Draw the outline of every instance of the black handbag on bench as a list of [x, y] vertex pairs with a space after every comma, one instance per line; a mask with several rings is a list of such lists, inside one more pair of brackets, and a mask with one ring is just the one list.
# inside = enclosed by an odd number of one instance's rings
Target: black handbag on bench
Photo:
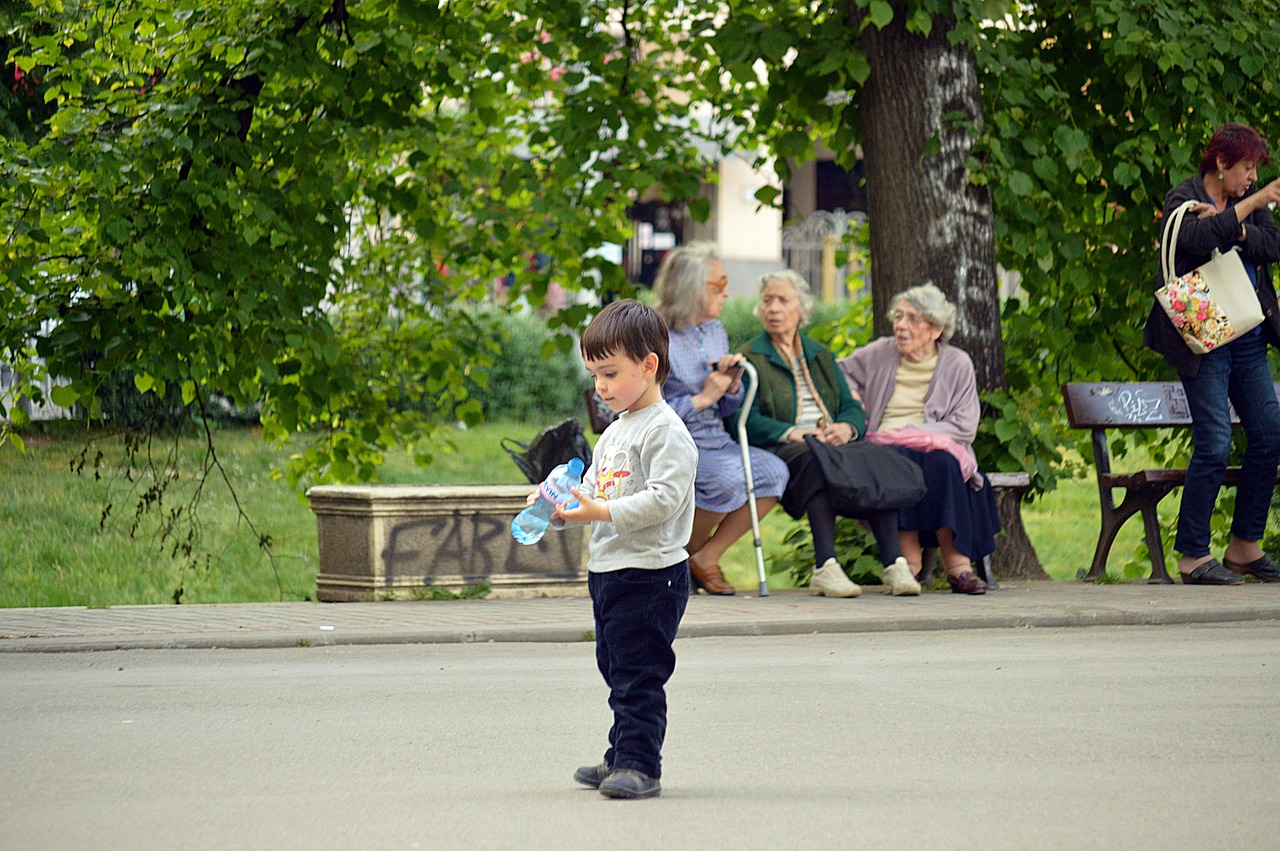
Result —
[[592, 459], [592, 452], [578, 419], [569, 418], [556, 425], [544, 429], [526, 445], [509, 437], [502, 438], [500, 444], [531, 483], [540, 485], [557, 465], [567, 463], [572, 457], [580, 458], [585, 466], [589, 466]]
[[858, 516], [874, 511], [899, 509], [913, 506], [923, 498], [927, 490], [920, 467], [908, 458], [887, 447], [865, 441], [856, 441], [837, 446], [822, 443], [814, 435], [805, 435], [805, 441], [817, 462], [827, 483], [827, 494], [833, 508], [842, 516]]

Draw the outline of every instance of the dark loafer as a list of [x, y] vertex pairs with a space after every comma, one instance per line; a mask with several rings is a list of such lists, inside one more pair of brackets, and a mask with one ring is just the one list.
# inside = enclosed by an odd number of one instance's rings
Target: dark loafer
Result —
[[609, 768], [608, 763], [602, 763], [596, 766], [584, 766], [577, 769], [574, 774], [574, 780], [579, 783], [592, 788], [599, 788], [602, 782], [609, 775]]
[[1269, 555], [1264, 554], [1258, 559], [1246, 564], [1235, 562], [1225, 557], [1221, 561], [1227, 569], [1236, 574], [1247, 574], [1253, 576], [1261, 582], [1280, 582], [1280, 569]]
[[626, 799], [637, 799], [654, 797], [660, 795], [661, 787], [659, 781], [635, 769], [621, 768], [613, 771], [599, 784], [599, 792], [606, 797]]
[[953, 593], [973, 595], [981, 595], [986, 593], [986, 584], [972, 571], [965, 571], [957, 575], [947, 574], [947, 580]]
[[1243, 577], [1228, 570], [1216, 559], [1210, 559], [1190, 572], [1181, 574], [1182, 583], [1190, 585], [1236, 585], [1244, 583]]

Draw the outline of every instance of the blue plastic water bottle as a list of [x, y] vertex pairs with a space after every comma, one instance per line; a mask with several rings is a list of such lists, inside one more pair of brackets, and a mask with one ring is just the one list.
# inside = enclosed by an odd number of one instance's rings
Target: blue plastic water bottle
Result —
[[568, 463], [557, 466], [540, 486], [537, 499], [512, 520], [512, 534], [519, 543], [529, 545], [537, 543], [543, 536], [557, 505], [565, 504], [575, 499], [570, 489], [579, 485], [585, 466], [580, 458], [572, 458]]

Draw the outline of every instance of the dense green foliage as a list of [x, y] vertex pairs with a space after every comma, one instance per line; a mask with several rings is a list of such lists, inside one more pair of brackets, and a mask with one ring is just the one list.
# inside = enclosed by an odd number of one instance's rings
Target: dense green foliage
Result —
[[[1278, 0], [1248, 0], [1228, 6], [1175, 0], [1096, 0], [1083, 4], [1051, 0], [1019, 5], [979, 0], [852, 0], [826, 3], [728, 2], [729, 15], [702, 21], [721, 67], [703, 77], [701, 93], [767, 156], [804, 160], [821, 141], [850, 166], [861, 134], [855, 95], [875, 71], [866, 58], [860, 33], [897, 19], [921, 38], [945, 27], [952, 41], [968, 45], [976, 60], [986, 125], [970, 128], [976, 141], [968, 178], [992, 187], [997, 261], [1022, 277], [1017, 293], [1005, 303], [1002, 321], [1009, 390], [987, 395], [988, 414], [976, 447], [984, 469], [1025, 469], [1033, 473], [1033, 493], [1048, 489], [1069, 465], [1064, 445], [1088, 455], [1087, 437], [1066, 431], [1058, 388], [1063, 381], [1163, 377], [1164, 367], [1140, 340], [1157, 273], [1158, 212], [1165, 191], [1194, 172], [1209, 135], [1225, 121], [1243, 121], [1273, 135], [1280, 115], [1280, 44], [1273, 32], [1280, 6]], [[1173, 461], [1186, 444], [1177, 440], [1167, 454], [1153, 446], [1155, 461]], [[869, 175], [884, 181], [888, 191], [906, 191], [889, 176]], [[766, 186], [758, 197], [775, 202], [777, 190]], [[789, 161], [775, 163], [785, 176]]]
[[[626, 207], [645, 191], [688, 203], [695, 219], [707, 218], [707, 163], [696, 142], [723, 142], [786, 171], [822, 143], [849, 165], [860, 135], [855, 96], [873, 73], [860, 37], [896, 21], [922, 39], [941, 32], [973, 53], [984, 108], [967, 177], [991, 187], [997, 260], [1022, 278], [1002, 314], [1009, 391], [992, 394], [978, 449], [986, 469], [1029, 469], [1038, 489], [1050, 488], [1074, 435], [1065, 434], [1057, 385], [1068, 379], [1152, 377], [1163, 369], [1138, 340], [1155, 271], [1156, 213], [1165, 190], [1192, 172], [1208, 135], [1225, 120], [1243, 120], [1272, 135], [1280, 115], [1279, 0], [1099, 0], [1018, 4], [977, 0], [734, 0], [703, 4], [672, 0], [460, 0], [417, 2], [321, 0], [120, 0], [20, 0], [1, 9], [0, 217], [6, 224], [0, 258], [0, 360], [23, 371], [14, 393], [33, 395], [43, 371], [73, 380], [52, 398], [99, 417], [107, 391], [129, 375], [138, 392], [192, 406], [204, 423], [215, 398], [261, 414], [264, 435], [276, 445], [303, 435], [286, 467], [290, 482], [370, 480], [392, 446], [408, 446], [422, 464], [433, 459], [445, 423], [479, 421], [503, 340], [498, 315], [471, 309], [497, 292], [537, 307], [551, 284], [627, 292], [621, 271], [592, 252], [627, 237]], [[578, 329], [590, 310], [578, 305], [552, 319], [555, 327]], [[23, 415], [10, 393], [0, 407], [21, 428]], [[766, 186], [757, 197], [775, 204], [778, 189]], [[22, 438], [6, 421], [0, 440]]]
[[[672, 197], [694, 197], [706, 170], [659, 89], [670, 81], [680, 30], [676, 2], [646, 4], [622, 14], [602, 4], [550, 2], [387, 3], [127, 0], [109, 5], [69, 0], [10, 4], [0, 31], [0, 52], [22, 80], [0, 102], [7, 142], [0, 154], [0, 212], [10, 225], [0, 266], [0, 357], [37, 379], [36, 353], [49, 373], [74, 379], [53, 398], [97, 415], [110, 377], [131, 371], [139, 390], [203, 405], [216, 392], [242, 408], [261, 402], [264, 434], [275, 442], [302, 431], [312, 438], [288, 465], [294, 482], [368, 479], [391, 445], [417, 445], [425, 463], [440, 422], [479, 420], [482, 406], [468, 393], [499, 352], [494, 319], [465, 309], [503, 278], [511, 294], [537, 304], [553, 280], [573, 289], [586, 279], [614, 291], [626, 289], [620, 270], [588, 251], [625, 236], [625, 208], [639, 191], [661, 184]], [[429, 397], [439, 418], [423, 418], [413, 404]], [[558, 321], [575, 326], [586, 311], [572, 308]], [[0, 411], [21, 417], [9, 398]]]

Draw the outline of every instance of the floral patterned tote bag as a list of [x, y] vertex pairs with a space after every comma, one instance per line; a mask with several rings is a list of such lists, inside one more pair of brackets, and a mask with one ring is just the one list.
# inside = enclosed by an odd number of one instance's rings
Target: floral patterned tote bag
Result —
[[1187, 201], [1173, 212], [1163, 234], [1161, 245], [1161, 280], [1165, 283], [1156, 291], [1156, 298], [1190, 349], [1197, 354], [1204, 354], [1250, 331], [1263, 321], [1262, 309], [1237, 250], [1233, 248], [1224, 254], [1215, 249], [1209, 262], [1180, 277], [1174, 275], [1174, 257], [1178, 233], [1185, 214], [1197, 202]]

